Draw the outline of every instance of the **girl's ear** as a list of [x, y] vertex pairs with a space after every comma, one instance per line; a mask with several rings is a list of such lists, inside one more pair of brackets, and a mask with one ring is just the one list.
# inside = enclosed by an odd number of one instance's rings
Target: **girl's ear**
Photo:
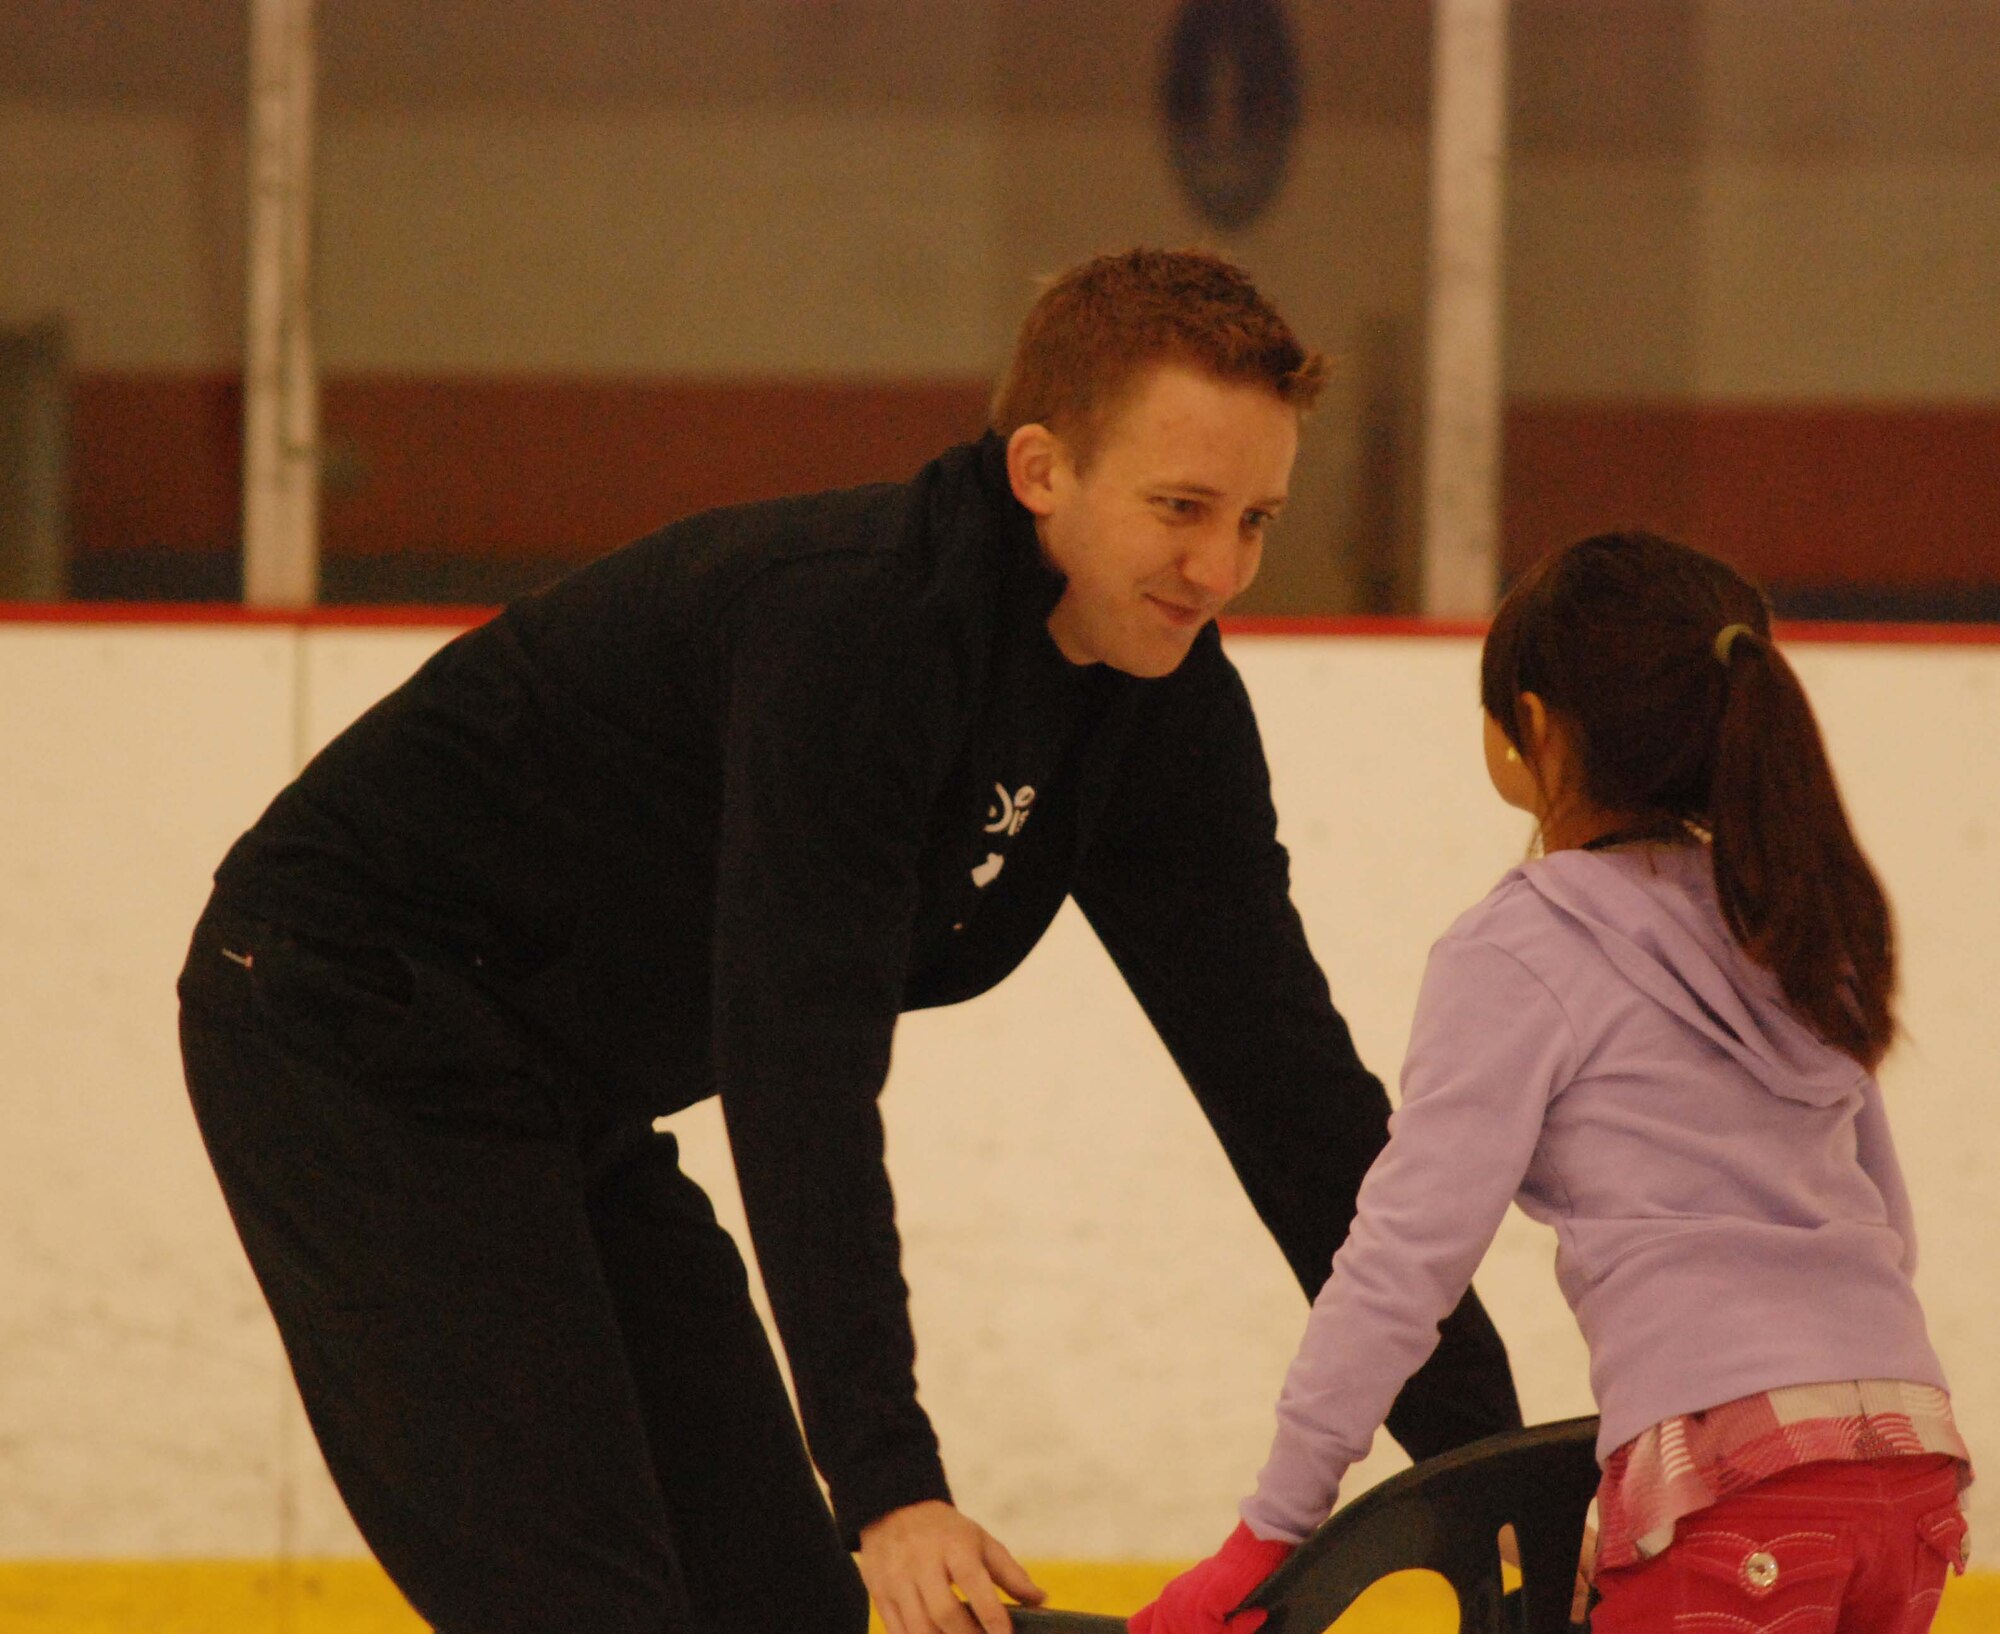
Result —
[[1520, 694], [1517, 718], [1524, 740], [1523, 749], [1527, 759], [1536, 765], [1544, 764], [1549, 739], [1550, 723], [1548, 711], [1539, 695], [1531, 691]]
[[1554, 716], [1537, 693], [1523, 692], [1519, 713], [1524, 740], [1522, 752], [1549, 807], [1545, 818], [1559, 812], [1582, 794], [1582, 769], [1577, 760], [1575, 741], [1571, 736], [1566, 722]]

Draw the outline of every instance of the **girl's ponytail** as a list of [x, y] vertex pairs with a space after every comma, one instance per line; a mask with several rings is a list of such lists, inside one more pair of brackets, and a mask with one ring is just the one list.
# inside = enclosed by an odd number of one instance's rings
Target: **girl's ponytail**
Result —
[[1775, 973], [1788, 1000], [1829, 1043], [1872, 1069], [1887, 1051], [1895, 1030], [1891, 1009], [1895, 980], [1894, 930], [1885, 894], [1851, 831], [1814, 714], [1793, 669], [1778, 648], [1752, 630], [1740, 630], [1717, 648], [1727, 676], [1707, 810], [1718, 896], [1730, 929], [1754, 958]]

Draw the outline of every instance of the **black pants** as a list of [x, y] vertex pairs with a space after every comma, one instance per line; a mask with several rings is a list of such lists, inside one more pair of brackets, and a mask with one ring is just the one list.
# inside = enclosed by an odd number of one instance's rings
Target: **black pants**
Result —
[[183, 1056], [196, 1116], [248, 1256], [274, 1315], [324, 1459], [361, 1533], [418, 1612], [443, 1634], [653, 1634], [684, 1630], [859, 1633], [867, 1597], [816, 1485], [736, 1248], [698, 1187], [679, 1171], [676, 1144], [642, 1116], [586, 1118], [468, 975], [421, 954], [327, 947], [214, 905], [199, 926], [181, 983]]

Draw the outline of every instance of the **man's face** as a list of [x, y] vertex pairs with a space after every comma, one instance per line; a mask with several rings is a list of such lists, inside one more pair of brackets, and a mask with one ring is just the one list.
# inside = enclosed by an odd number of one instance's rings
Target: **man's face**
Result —
[[1047, 625], [1057, 646], [1073, 664], [1101, 663], [1142, 678], [1168, 675], [1184, 660], [1201, 628], [1252, 582], [1259, 566], [1266, 528], [1285, 501], [1298, 441], [1298, 413], [1267, 388], [1232, 383], [1177, 365], [1163, 365], [1144, 375], [1103, 433], [1087, 469], [1080, 472], [1063, 440], [1040, 426], [1022, 427], [1009, 442], [1009, 467], [1016, 495], [1034, 513], [1045, 554], [1069, 582]]

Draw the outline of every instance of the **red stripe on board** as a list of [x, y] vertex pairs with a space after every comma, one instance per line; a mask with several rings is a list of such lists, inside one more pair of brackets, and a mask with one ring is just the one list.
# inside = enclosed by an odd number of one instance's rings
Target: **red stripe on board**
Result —
[[[299, 610], [256, 608], [214, 603], [0, 602], [0, 624], [143, 625], [194, 627], [288, 626], [299, 628], [356, 628], [413, 627], [463, 630], [488, 621], [498, 608], [406, 605], [340, 606]], [[1476, 639], [1484, 636], [1486, 625], [1480, 621], [1368, 615], [1314, 616], [1230, 615], [1219, 622], [1230, 639], [1275, 637]], [[1893, 646], [1959, 645], [2000, 647], [2000, 624], [1946, 624], [1785, 622], [1775, 627], [1777, 636], [1788, 643]]]
[[1295, 615], [1231, 614], [1218, 620], [1225, 635], [1232, 637], [1401, 637], [1452, 638], [1483, 637], [1488, 626], [1485, 620], [1435, 619], [1402, 615]]
[[103, 602], [0, 602], [0, 624], [143, 625], [223, 628], [253, 626], [308, 628], [339, 627], [425, 627], [464, 629], [485, 623], [498, 608], [406, 605], [349, 605], [304, 609], [261, 608], [220, 603]]
[[[1305, 616], [1283, 615], [1227, 615], [1219, 621], [1226, 636], [1362, 637], [1484, 638], [1487, 621], [1370, 615]], [[1895, 645], [2000, 645], [2000, 623], [1950, 623], [1779, 621], [1773, 633], [1785, 643]]]

